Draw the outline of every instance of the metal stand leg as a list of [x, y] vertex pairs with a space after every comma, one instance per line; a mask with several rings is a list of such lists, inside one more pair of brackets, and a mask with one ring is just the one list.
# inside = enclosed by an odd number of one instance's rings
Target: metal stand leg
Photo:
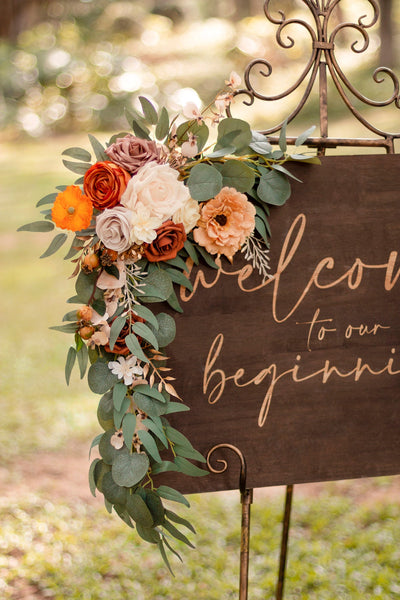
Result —
[[249, 545], [250, 523], [250, 510], [253, 499], [253, 489], [245, 489], [241, 494], [242, 513], [241, 530], [240, 564], [239, 600], [248, 600], [248, 581], [249, 559]]
[[278, 579], [276, 594], [276, 600], [283, 600], [283, 595], [287, 558], [288, 542], [290, 522], [293, 493], [293, 484], [286, 487], [286, 496], [284, 516], [280, 555]]

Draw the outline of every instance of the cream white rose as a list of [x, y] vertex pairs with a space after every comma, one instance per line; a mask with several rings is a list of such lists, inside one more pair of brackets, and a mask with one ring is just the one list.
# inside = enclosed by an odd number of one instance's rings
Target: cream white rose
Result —
[[133, 212], [137, 211], [139, 206], [147, 208], [150, 212], [150, 216], [159, 218], [163, 222], [171, 217], [175, 212], [179, 210], [190, 196], [189, 191], [182, 181], [178, 181], [178, 172], [166, 164], [159, 164], [152, 162], [141, 167], [128, 183], [127, 187], [120, 200], [122, 205]]
[[181, 222], [184, 226], [185, 232], [187, 235], [196, 225], [200, 217], [200, 210], [199, 203], [195, 200], [189, 197], [181, 208], [177, 211], [176, 211], [172, 217], [172, 221], [177, 224]]
[[106, 248], [120, 252], [128, 250], [131, 245], [130, 239], [132, 212], [124, 207], [116, 207], [111, 209], [105, 209], [96, 219], [96, 233]]

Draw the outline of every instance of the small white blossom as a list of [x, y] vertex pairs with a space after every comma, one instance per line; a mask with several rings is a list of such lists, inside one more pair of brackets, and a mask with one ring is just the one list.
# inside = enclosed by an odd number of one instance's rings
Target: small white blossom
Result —
[[110, 444], [117, 450], [122, 448], [124, 444], [124, 439], [122, 431], [120, 430], [113, 434], [110, 439]]
[[197, 138], [190, 132], [189, 131], [188, 137], [188, 141], [184, 142], [181, 147], [182, 155], [188, 158], [192, 158], [197, 155], [199, 151], [198, 148], [196, 140]]
[[136, 212], [133, 213], [131, 224], [131, 242], [139, 244], [146, 243], [150, 243], [157, 237], [156, 230], [162, 223], [162, 220], [156, 216], [151, 216], [150, 208], [143, 205], [137, 205]]
[[229, 78], [229, 81], [225, 81], [226, 85], [232, 88], [233, 89], [237, 89], [241, 84], [241, 77], [234, 71], [232, 71]]
[[126, 359], [122, 356], [118, 357], [117, 361], [111, 361], [107, 364], [113, 374], [117, 375], [119, 379], [124, 379], [125, 385], [131, 385], [136, 377], [137, 376], [141, 376], [143, 373], [143, 369], [137, 365], [137, 358], [133, 355]]
[[203, 117], [197, 105], [193, 102], [188, 102], [183, 108], [183, 114], [186, 118], [191, 120], [195, 119], [199, 123], [203, 122]]

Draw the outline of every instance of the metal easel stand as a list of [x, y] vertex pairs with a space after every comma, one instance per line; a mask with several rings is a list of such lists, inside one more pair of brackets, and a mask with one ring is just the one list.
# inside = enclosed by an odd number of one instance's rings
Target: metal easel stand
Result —
[[[378, 84], [387, 79], [392, 81], [393, 91], [389, 98], [380, 101], [372, 100], [360, 93], [344, 74], [335, 55], [338, 34], [345, 33], [355, 35], [356, 39], [351, 45], [351, 50], [357, 54], [365, 52], [369, 45], [369, 36], [368, 29], [374, 26], [379, 18], [379, 6], [377, 0], [365, 0], [370, 6], [371, 16], [363, 15], [355, 22], [339, 22], [330, 23], [332, 15], [342, 0], [300, 0], [311, 14], [314, 22], [314, 28], [309, 19], [287, 18], [282, 10], [277, 10], [272, 14], [271, 6], [272, 0], [264, 0], [264, 13], [270, 22], [277, 25], [276, 42], [284, 49], [292, 48], [295, 44], [295, 40], [286, 34], [286, 27], [296, 25], [301, 27], [310, 35], [311, 47], [310, 57], [302, 73], [295, 83], [284, 92], [274, 95], [268, 95], [256, 89], [252, 83], [255, 72], [268, 79], [272, 72], [272, 65], [265, 59], [256, 59], [250, 62], [244, 73], [245, 88], [235, 91], [236, 96], [245, 95], [244, 105], [251, 106], [256, 100], [267, 101], [277, 101], [286, 97], [303, 85], [305, 89], [300, 101], [285, 120], [274, 127], [261, 131], [272, 144], [279, 144], [279, 137], [270, 135], [279, 131], [299, 114], [309, 98], [318, 77], [320, 137], [308, 137], [303, 144], [317, 149], [319, 155], [324, 155], [327, 148], [346, 147], [383, 147], [389, 155], [395, 153], [394, 141], [400, 138], [400, 132], [395, 133], [386, 131], [375, 126], [366, 119], [354, 104], [353, 99], [360, 104], [381, 109], [392, 104], [400, 110], [400, 85], [399, 80], [392, 70], [386, 67], [378, 67], [373, 74], [373, 79]], [[241, 462], [239, 489], [241, 494], [242, 511], [239, 600], [248, 600], [249, 537], [250, 533], [250, 510], [254, 491], [246, 487], [246, 462], [241, 450], [230, 444], [219, 444], [210, 450], [207, 457], [208, 468], [214, 473], [221, 473], [227, 470], [227, 462], [220, 459], [216, 460], [223, 465], [217, 470], [210, 465], [210, 457], [217, 449], [224, 448], [232, 449], [239, 457]], [[329, 73], [340, 97], [354, 117], [366, 128], [378, 137], [371, 138], [334, 138], [328, 136], [328, 92], [327, 77]], [[293, 493], [293, 485], [287, 485], [276, 596], [276, 600], [282, 600], [283, 596]], [[295, 143], [295, 137], [285, 137], [289, 145]], [[232, 116], [229, 108], [227, 116]]]
[[[248, 600], [248, 581], [249, 561], [250, 539], [250, 521], [251, 505], [253, 501], [253, 489], [247, 488], [246, 484], [247, 474], [247, 467], [245, 458], [242, 452], [236, 446], [229, 444], [220, 444], [213, 447], [207, 454], [207, 465], [211, 472], [216, 473], [222, 473], [226, 471], [228, 466], [226, 460], [222, 459], [215, 460], [222, 465], [218, 469], [212, 466], [210, 460], [215, 451], [221, 449], [230, 449], [239, 457], [240, 461], [239, 489], [241, 497], [241, 504], [242, 508], [241, 519], [240, 569], [239, 586], [239, 600]], [[276, 600], [283, 600], [283, 594], [288, 547], [288, 542], [292, 501], [293, 495], [293, 485], [286, 486], [286, 495], [282, 534], [277, 587], [276, 590]]]

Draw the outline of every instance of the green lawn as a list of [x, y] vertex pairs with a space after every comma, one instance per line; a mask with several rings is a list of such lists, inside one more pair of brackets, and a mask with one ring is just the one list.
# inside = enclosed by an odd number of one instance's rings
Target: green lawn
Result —
[[[60, 450], [65, 444], [80, 440], [90, 441], [98, 431], [96, 412], [98, 398], [93, 396], [75, 373], [68, 389], [64, 379], [64, 360], [70, 342], [67, 335], [47, 329], [59, 323], [65, 311], [65, 301], [73, 292], [73, 282], [67, 279], [72, 268], [57, 255], [40, 261], [38, 257], [48, 246], [48, 236], [15, 231], [19, 225], [37, 219], [35, 202], [59, 184], [73, 182], [73, 177], [62, 166], [60, 154], [65, 147], [87, 143], [78, 139], [56, 139], [43, 141], [0, 144], [0, 313], [2, 317], [0, 394], [0, 449], [3, 465], [16, 466], [19, 458], [32, 456], [35, 450]], [[20, 598], [93, 600], [112, 599], [226, 600], [237, 598], [240, 509], [237, 495], [206, 495], [192, 498], [190, 517], [197, 529], [196, 550], [182, 549], [184, 564], [173, 561], [176, 578], [171, 579], [155, 549], [142, 542], [116, 518], [109, 516], [101, 506], [49, 498], [33, 493], [27, 496], [0, 499], [0, 597], [9, 600]], [[376, 503], [352, 496], [328, 485], [326, 494], [313, 498], [300, 496], [295, 499], [285, 599], [290, 600], [400, 599], [400, 504], [391, 494]], [[252, 516], [250, 600], [272, 598], [275, 584], [282, 511], [282, 498], [271, 500], [256, 500]], [[390, 482], [389, 478], [375, 481], [378, 489], [383, 492]]]

